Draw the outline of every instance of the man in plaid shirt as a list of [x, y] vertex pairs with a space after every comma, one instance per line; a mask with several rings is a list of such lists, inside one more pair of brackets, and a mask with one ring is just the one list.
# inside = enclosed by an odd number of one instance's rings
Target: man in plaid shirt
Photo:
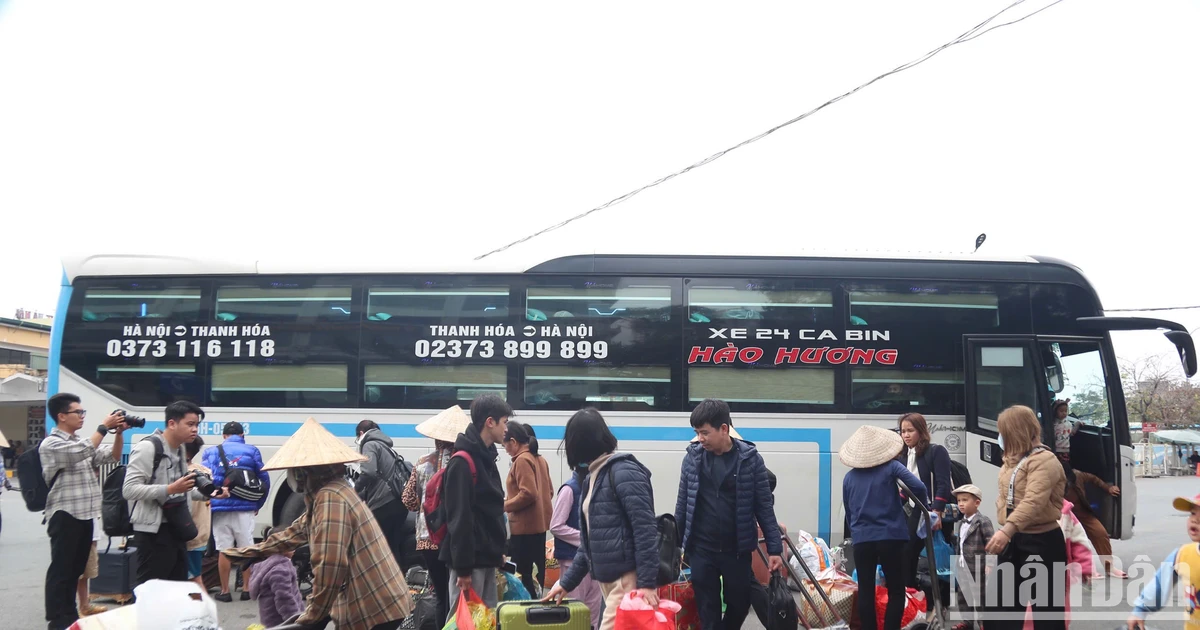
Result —
[[[46, 503], [45, 515], [51, 544], [51, 561], [46, 575], [44, 599], [49, 630], [66, 629], [79, 618], [74, 598], [78, 581], [84, 573], [93, 537], [93, 520], [100, 517], [101, 493], [97, 473], [99, 467], [108, 463], [118, 462], [123, 443], [122, 433], [126, 427], [123, 413], [110, 414], [88, 439], [77, 433], [83, 428], [87, 412], [81, 406], [79, 396], [61, 392], [51, 397], [47, 404], [48, 413], [55, 421], [57, 427], [38, 446], [45, 481], [50, 487]], [[115, 433], [112, 447], [100, 445], [108, 432]]]

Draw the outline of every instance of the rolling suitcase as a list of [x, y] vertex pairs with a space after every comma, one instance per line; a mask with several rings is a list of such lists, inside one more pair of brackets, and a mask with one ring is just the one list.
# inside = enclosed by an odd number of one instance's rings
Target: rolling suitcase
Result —
[[497, 609], [497, 630], [590, 630], [592, 626], [590, 611], [584, 602], [573, 600], [564, 600], [560, 606], [537, 601], [510, 601], [500, 603]]
[[98, 576], [90, 580], [89, 587], [93, 599], [111, 599], [123, 604], [133, 599], [133, 589], [136, 584], [136, 548], [125, 544], [118, 548], [112, 548], [111, 541], [106, 548], [98, 548]]

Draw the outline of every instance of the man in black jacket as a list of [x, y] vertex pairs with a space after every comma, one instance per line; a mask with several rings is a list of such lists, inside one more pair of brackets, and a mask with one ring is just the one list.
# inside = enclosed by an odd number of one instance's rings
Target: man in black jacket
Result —
[[[489, 608], [494, 609], [497, 604], [496, 570], [502, 566], [506, 533], [503, 508], [505, 495], [497, 464], [497, 443], [502, 443], [508, 419], [513, 413], [511, 406], [497, 394], [480, 394], [471, 404], [472, 425], [458, 437], [454, 445], [455, 454], [447, 465], [442, 482], [442, 489], [447, 521], [447, 535], [440, 547], [440, 558], [450, 567], [449, 600], [452, 610], [461, 589], [473, 588]], [[470, 458], [469, 462], [459, 452]]]

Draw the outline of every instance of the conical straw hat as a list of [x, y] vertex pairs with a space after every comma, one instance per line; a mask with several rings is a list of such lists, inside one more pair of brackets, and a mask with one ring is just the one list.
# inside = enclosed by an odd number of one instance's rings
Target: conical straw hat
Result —
[[262, 470], [272, 470], [367, 461], [368, 458], [358, 453], [343, 443], [311, 416], [302, 425], [293, 436], [289, 438], [269, 460]]
[[0, 431], [0, 448], [6, 448], [10, 447], [10, 444], [5, 437], [2, 431]]
[[463, 433], [471, 423], [471, 419], [463, 409], [455, 405], [420, 423], [416, 428], [417, 432], [432, 439], [452, 443], [456, 441], [459, 434]]
[[900, 435], [893, 431], [870, 425], [865, 425], [858, 428], [855, 432], [839, 449], [839, 459], [846, 465], [853, 468], [869, 468], [877, 466], [895, 458], [900, 452], [903, 446], [903, 441]]

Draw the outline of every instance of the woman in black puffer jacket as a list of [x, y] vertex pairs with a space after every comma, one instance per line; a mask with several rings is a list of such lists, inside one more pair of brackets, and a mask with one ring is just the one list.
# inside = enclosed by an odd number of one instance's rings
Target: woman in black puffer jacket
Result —
[[587, 463], [589, 472], [583, 483], [580, 525], [581, 544], [571, 565], [544, 599], [561, 601], [567, 592], [575, 589], [586, 573], [599, 583], [605, 600], [605, 612], [598, 626], [600, 630], [614, 630], [617, 607], [626, 593], [637, 589], [650, 606], [657, 606], [656, 583], [659, 565], [653, 495], [649, 470], [631, 454], [616, 453], [617, 441], [596, 409], [586, 409], [574, 415], [565, 427], [564, 444], [568, 465], [572, 468]]

